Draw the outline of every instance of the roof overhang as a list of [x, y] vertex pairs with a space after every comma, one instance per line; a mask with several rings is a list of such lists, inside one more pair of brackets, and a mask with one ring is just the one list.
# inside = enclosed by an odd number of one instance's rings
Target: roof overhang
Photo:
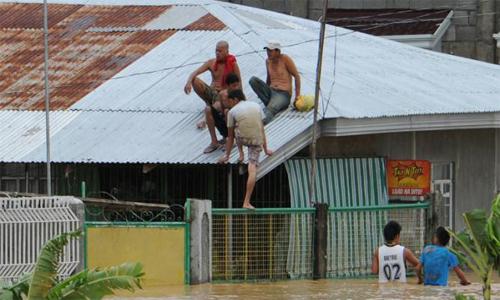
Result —
[[453, 16], [453, 11], [450, 11], [449, 13], [433, 34], [425, 34], [403, 35], [399, 35], [381, 36], [381, 37], [403, 43], [421, 48], [433, 50], [441, 41], [444, 35], [448, 29], [451, 24], [451, 20]]
[[[454, 130], [496, 128], [500, 128], [500, 112], [493, 112], [489, 113], [440, 114], [428, 115], [388, 117], [352, 119], [342, 118], [337, 118], [321, 120], [319, 124], [318, 133], [318, 137], [333, 137], [377, 134], [426, 131]], [[276, 167], [310, 144], [312, 140], [312, 126], [306, 130], [291, 141], [276, 151], [274, 155], [263, 160], [258, 170], [257, 179], [260, 179]]]
[[[276, 150], [272, 156], [268, 156], [260, 163], [257, 174], [257, 179], [260, 179], [275, 168], [294, 155], [311, 143], [312, 137], [313, 136], [312, 131], [312, 124], [311, 126], [298, 135], [294, 138], [288, 143]], [[322, 126], [318, 125], [317, 130], [317, 136], [321, 136], [321, 127]]]
[[453, 130], [493, 128], [500, 128], [500, 112], [492, 112], [490, 113], [477, 113], [449, 114], [443, 115], [439, 114], [431, 115], [409, 116], [373, 118], [353, 119], [348, 119], [344, 118], [323, 120], [321, 126], [321, 136], [343, 136], [375, 134], [422, 131]]

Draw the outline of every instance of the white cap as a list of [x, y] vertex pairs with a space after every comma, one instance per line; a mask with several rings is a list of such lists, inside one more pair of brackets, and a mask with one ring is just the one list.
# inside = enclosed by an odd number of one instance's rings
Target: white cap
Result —
[[264, 49], [275, 50], [281, 50], [281, 44], [279, 42], [275, 41], [269, 41], [267, 46], [265, 47], [264, 48]]

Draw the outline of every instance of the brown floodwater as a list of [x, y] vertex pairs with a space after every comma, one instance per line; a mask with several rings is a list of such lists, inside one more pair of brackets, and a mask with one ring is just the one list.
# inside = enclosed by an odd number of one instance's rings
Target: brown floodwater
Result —
[[[450, 287], [435, 287], [416, 285], [416, 278], [410, 278], [408, 284], [378, 284], [375, 279], [361, 279], [321, 280], [317, 281], [307, 280], [293, 280], [276, 282], [256, 283], [218, 283], [186, 286], [150, 287], [135, 293], [112, 297], [113, 300], [122, 299], [130, 300], [181, 299], [288, 299], [296, 300], [309, 299], [441, 299], [454, 299], [455, 293], [462, 293], [468, 295], [474, 295], [477, 299], [481, 299], [481, 286], [477, 279], [471, 274], [466, 274], [473, 283], [467, 287], [459, 285], [454, 274], [450, 274]], [[500, 299], [500, 278], [495, 275], [493, 286], [493, 299]]]

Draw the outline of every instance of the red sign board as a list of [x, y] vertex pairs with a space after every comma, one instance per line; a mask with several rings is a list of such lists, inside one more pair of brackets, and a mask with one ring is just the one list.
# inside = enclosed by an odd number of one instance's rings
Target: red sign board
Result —
[[394, 196], [422, 196], [430, 192], [430, 175], [431, 165], [429, 161], [423, 160], [388, 160], [387, 165], [387, 180], [389, 192], [389, 195]]

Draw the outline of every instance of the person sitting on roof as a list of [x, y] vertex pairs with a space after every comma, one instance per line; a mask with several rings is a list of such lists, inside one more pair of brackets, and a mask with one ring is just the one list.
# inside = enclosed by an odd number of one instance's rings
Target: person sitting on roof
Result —
[[265, 105], [264, 112], [265, 113], [264, 124], [269, 123], [274, 117], [278, 113], [286, 109], [290, 103], [292, 92], [292, 75], [295, 80], [295, 100], [300, 96], [301, 84], [300, 76], [296, 67], [292, 59], [287, 55], [281, 53], [281, 45], [277, 42], [269, 42], [265, 48], [267, 52], [268, 59], [266, 59], [267, 78], [265, 82], [256, 77], [252, 77], [249, 82], [253, 90]]
[[250, 101], [243, 101], [245, 97], [242, 91], [238, 89], [229, 92], [227, 97], [223, 99], [224, 107], [229, 108], [227, 115], [228, 138], [226, 144], [226, 150], [224, 155], [219, 159], [219, 163], [227, 163], [231, 153], [234, 137], [236, 137], [240, 156], [238, 160], [243, 161], [243, 156], [242, 145], [247, 146], [248, 150], [248, 176], [243, 208], [255, 209], [250, 203], [250, 199], [256, 182], [256, 174], [259, 161], [259, 155], [262, 150], [268, 155], [272, 155], [273, 151], [267, 148], [267, 142], [262, 119], [263, 116], [261, 108], [257, 103]]
[[[188, 78], [184, 90], [186, 94], [190, 94], [193, 88], [196, 93], [206, 104], [205, 113], [205, 117], [212, 114], [212, 110], [211, 108], [217, 101], [220, 92], [227, 88], [226, 79], [230, 73], [235, 73], [241, 83], [241, 74], [236, 59], [234, 55], [229, 54], [229, 44], [225, 41], [219, 41], [216, 46], [215, 58], [207, 60], [204, 64], [191, 73]], [[209, 153], [217, 149], [224, 143], [224, 139], [219, 142], [216, 137], [214, 129], [213, 134], [210, 131], [211, 139], [211, 143], [204, 151], [204, 153]], [[206, 72], [209, 71], [213, 80], [210, 85], [207, 84], [197, 76]], [[203, 128], [205, 123], [204, 121], [197, 123], [199, 128]]]
[[[228, 131], [226, 123], [226, 117], [227, 109], [222, 105], [222, 100], [227, 97], [228, 93], [229, 92], [236, 89], [240, 89], [240, 81], [238, 76], [234, 73], [229, 73], [226, 78], [225, 81], [227, 88], [219, 92], [218, 96], [214, 103], [210, 106], [205, 106], [205, 118], [208, 129], [212, 142], [204, 151], [205, 154], [212, 152], [218, 148], [222, 147], [228, 135]], [[216, 127], [218, 131], [223, 138], [220, 142], [217, 141], [215, 129]]]

